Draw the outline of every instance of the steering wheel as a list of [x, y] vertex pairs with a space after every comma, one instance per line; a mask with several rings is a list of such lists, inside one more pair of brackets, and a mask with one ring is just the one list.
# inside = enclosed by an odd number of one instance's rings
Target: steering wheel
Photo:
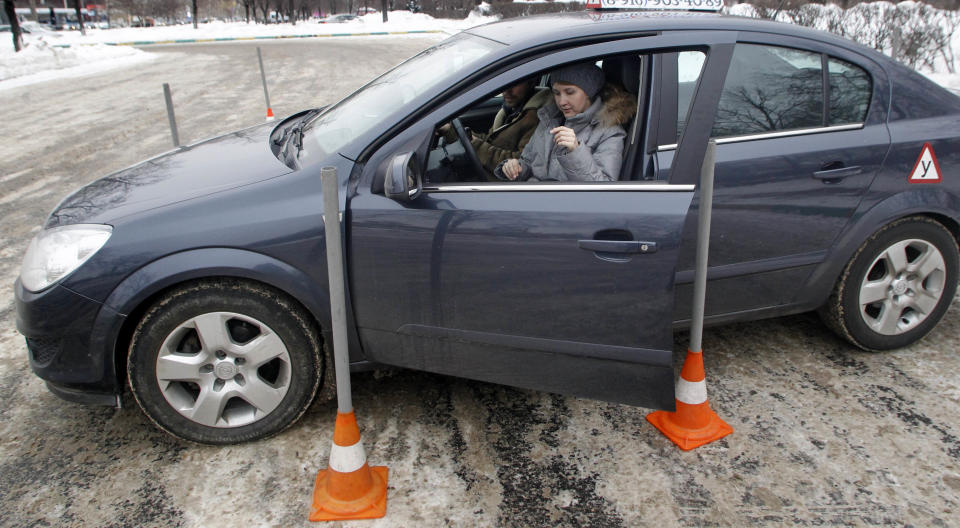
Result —
[[457, 136], [463, 147], [469, 161], [473, 167], [477, 172], [478, 175], [485, 175], [486, 172], [480, 160], [460, 119], [458, 118], [451, 119], [451, 124], [455, 131]]

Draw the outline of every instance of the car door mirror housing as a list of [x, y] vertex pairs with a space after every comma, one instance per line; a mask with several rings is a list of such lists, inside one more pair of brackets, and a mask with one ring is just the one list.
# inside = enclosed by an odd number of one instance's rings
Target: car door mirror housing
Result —
[[414, 200], [422, 191], [422, 177], [415, 152], [406, 152], [394, 156], [389, 162], [384, 183], [384, 192], [387, 197], [397, 201], [406, 202]]

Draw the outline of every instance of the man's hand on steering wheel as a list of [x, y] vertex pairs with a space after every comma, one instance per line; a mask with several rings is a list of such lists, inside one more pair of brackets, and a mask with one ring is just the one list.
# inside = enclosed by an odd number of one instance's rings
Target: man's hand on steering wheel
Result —
[[455, 118], [449, 123], [463, 147], [467, 157], [474, 171], [479, 175], [483, 175], [485, 170], [471, 142], [472, 136], [464, 126], [459, 118]]

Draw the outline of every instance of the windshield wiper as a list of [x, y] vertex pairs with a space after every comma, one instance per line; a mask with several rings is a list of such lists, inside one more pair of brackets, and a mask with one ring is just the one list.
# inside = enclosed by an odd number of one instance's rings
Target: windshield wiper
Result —
[[[298, 158], [303, 146], [303, 131], [306, 124], [311, 118], [318, 113], [322, 109], [312, 109], [304, 114], [304, 116], [296, 123], [287, 129], [279, 140], [281, 142], [285, 141], [284, 150], [285, 159], [290, 160]], [[296, 149], [291, 151], [291, 145]]]

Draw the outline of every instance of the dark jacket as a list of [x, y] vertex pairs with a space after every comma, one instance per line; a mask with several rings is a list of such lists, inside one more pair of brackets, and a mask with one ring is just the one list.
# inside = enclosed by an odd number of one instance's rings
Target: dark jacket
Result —
[[[601, 93], [585, 111], [564, 121], [563, 114], [552, 100], [538, 111], [539, 123], [530, 141], [523, 150], [520, 157], [523, 172], [517, 180], [594, 181], [617, 181], [619, 176], [626, 133], [622, 126], [629, 122], [636, 110], [636, 102], [630, 94], [613, 85], [606, 85]], [[573, 129], [580, 145], [572, 151], [556, 145], [550, 130], [561, 125]], [[502, 176], [502, 169], [499, 165], [496, 170]]]
[[503, 108], [496, 115], [493, 125], [487, 134], [474, 134], [472, 142], [478, 157], [492, 180], [492, 171], [504, 160], [519, 157], [524, 147], [530, 140], [538, 124], [537, 110], [553, 99], [551, 90], [541, 90], [533, 95], [526, 103], [521, 110], [508, 118]]

